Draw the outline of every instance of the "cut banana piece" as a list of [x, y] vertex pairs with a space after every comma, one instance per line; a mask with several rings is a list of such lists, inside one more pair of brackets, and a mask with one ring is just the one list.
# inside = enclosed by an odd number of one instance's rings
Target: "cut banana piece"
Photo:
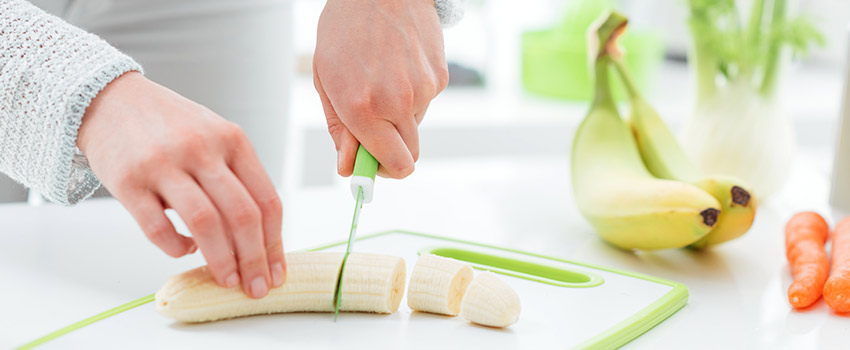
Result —
[[[294, 252], [286, 254], [287, 270], [286, 281], [281, 287], [271, 289], [268, 295], [261, 299], [252, 299], [246, 296], [239, 287], [227, 288], [219, 287], [205, 267], [200, 267], [172, 277], [166, 283], [155, 295], [156, 310], [163, 315], [184, 322], [202, 322], [261, 314], [296, 312], [334, 312], [334, 290], [344, 253], [328, 252]], [[403, 259], [394, 256], [360, 253], [352, 253], [349, 257], [343, 274], [341, 311], [392, 313], [397, 311], [403, 295], [405, 283], [405, 264]]]
[[473, 278], [473, 270], [469, 264], [453, 259], [430, 254], [426, 254], [419, 257], [411, 275], [407, 298], [408, 305], [412, 310], [454, 316], [458, 315], [462, 298], [469, 284]]
[[503, 328], [515, 323], [518, 319], [521, 307], [518, 295], [509, 285], [497, 277], [494, 273], [488, 271], [480, 274], [474, 279], [467, 289], [461, 304], [460, 316], [465, 319], [474, 323], [486, 326]]

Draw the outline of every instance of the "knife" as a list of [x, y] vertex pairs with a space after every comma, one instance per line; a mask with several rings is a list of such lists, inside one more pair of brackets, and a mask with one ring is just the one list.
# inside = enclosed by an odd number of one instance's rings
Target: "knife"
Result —
[[343, 275], [346, 263], [352, 248], [363, 203], [371, 203], [373, 194], [374, 181], [379, 163], [361, 144], [357, 152], [350, 187], [355, 200], [355, 208], [346, 249], [343, 258], [335, 288], [334, 307], [334, 321], [336, 321], [341, 304]]

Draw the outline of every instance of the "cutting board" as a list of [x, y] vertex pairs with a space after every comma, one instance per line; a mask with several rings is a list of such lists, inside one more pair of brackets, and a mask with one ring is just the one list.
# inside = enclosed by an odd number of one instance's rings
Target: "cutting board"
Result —
[[[182, 324], [156, 314], [152, 294], [74, 324], [37, 340], [43, 348], [185, 348], [230, 349], [270, 348], [405, 349], [458, 348], [515, 349], [570, 348], [615, 349], [641, 335], [683, 307], [688, 299], [687, 288], [682, 284], [647, 276], [504, 248], [413, 232], [392, 231], [358, 237], [354, 251], [390, 254], [405, 258], [408, 277], [420, 253], [431, 253], [467, 261], [477, 269], [497, 272], [520, 295], [522, 310], [518, 322], [506, 329], [495, 329], [471, 324], [460, 318], [412, 312], [403, 298], [398, 312], [391, 315], [342, 313], [336, 323], [330, 314], [306, 313], [256, 316], [202, 324]], [[310, 249], [318, 251], [344, 251], [345, 241]]]

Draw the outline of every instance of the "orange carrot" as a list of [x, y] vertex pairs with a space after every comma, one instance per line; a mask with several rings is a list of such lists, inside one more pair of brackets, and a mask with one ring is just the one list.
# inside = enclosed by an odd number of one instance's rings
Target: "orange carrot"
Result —
[[788, 290], [789, 303], [796, 308], [803, 308], [811, 305], [820, 298], [829, 272], [829, 262], [824, 246], [828, 236], [829, 226], [821, 216], [813, 212], [802, 212], [794, 215], [788, 222], [786, 226], [786, 254], [794, 279]]
[[832, 248], [832, 269], [823, 291], [826, 303], [834, 310], [838, 312], [846, 312], [850, 311], [850, 217], [844, 219], [837, 225], [833, 235]]

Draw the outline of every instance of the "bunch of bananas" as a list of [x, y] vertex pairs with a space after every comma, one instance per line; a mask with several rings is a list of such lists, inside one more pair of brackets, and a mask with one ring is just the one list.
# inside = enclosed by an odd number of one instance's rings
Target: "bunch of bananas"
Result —
[[[706, 176], [701, 173], [683, 151], [672, 133], [655, 111], [643, 98], [633, 83], [615, 41], [625, 31], [627, 17], [615, 12], [604, 14], [589, 30], [588, 37], [591, 70], [595, 77], [595, 91], [590, 110], [576, 132], [572, 152], [572, 181], [575, 198], [579, 209], [603, 239], [616, 246], [625, 249], [652, 250], [687, 247], [702, 248], [737, 238], [747, 232], [752, 224], [756, 209], [756, 201], [748, 187], [736, 179], [724, 176]], [[622, 119], [611, 93], [608, 69], [613, 67], [625, 84], [628, 93], [631, 110], [626, 120]]]

